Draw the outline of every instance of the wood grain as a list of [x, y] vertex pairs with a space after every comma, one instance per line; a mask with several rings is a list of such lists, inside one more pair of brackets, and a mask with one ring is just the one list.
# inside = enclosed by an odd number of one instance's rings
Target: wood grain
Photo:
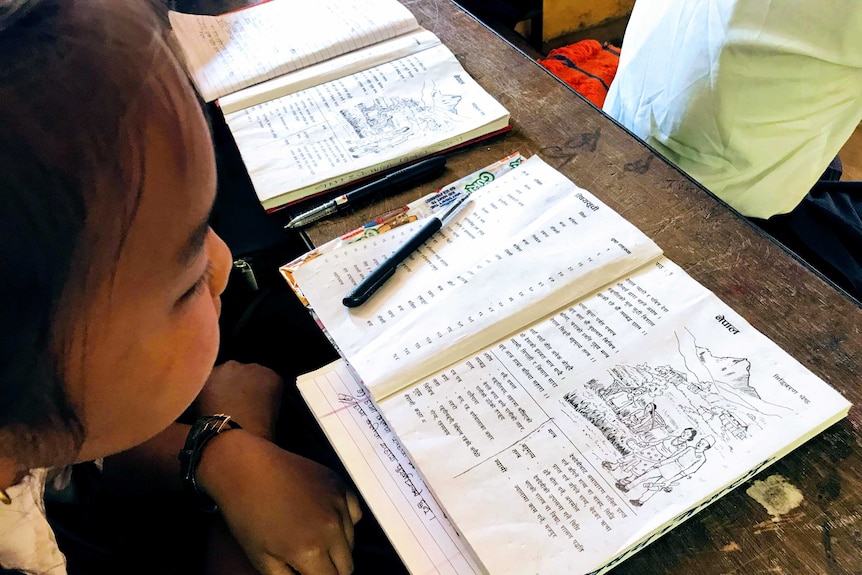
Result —
[[[756, 327], [854, 403], [862, 401], [859, 384], [862, 373], [862, 312], [858, 306], [746, 221], [526, 56], [447, 0], [405, 0], [422, 25], [436, 33], [457, 56], [467, 71], [512, 113], [513, 132], [451, 156], [444, 176], [408, 192], [384, 199], [358, 212], [320, 223], [306, 232], [315, 246], [476, 169], [518, 150], [528, 156], [536, 153], [583, 188], [587, 188], [654, 239], [670, 258], [750, 321]], [[745, 484], [615, 569], [614, 574], [862, 574], [862, 412], [855, 406], [848, 417], [760, 474], [756, 481], [778, 474], [802, 492], [802, 502], [786, 515], [771, 517], [764, 506], [746, 493], [752, 483]]]
[[[455, 53], [467, 71], [512, 113], [513, 132], [450, 156], [446, 172], [436, 180], [335, 219], [322, 221], [305, 232], [315, 246], [517, 150], [526, 156], [538, 154], [580, 186], [588, 189], [653, 238], [671, 259], [749, 320], [753, 325], [856, 404], [862, 401], [859, 383], [862, 370], [862, 311], [856, 304], [663, 159], [549, 73], [448, 0], [403, 0], [424, 26], [437, 34]], [[684, 575], [823, 574], [862, 574], [862, 414], [856, 406], [846, 418], [616, 568], [612, 573], [619, 575], [664, 574]], [[776, 475], [781, 477], [773, 482], [790, 485], [802, 492], [802, 502], [781, 516], [770, 515], [763, 503], [747, 493], [754, 482]], [[253, 3], [246, 0], [179, 0], [174, 3], [181, 10], [215, 13]]]

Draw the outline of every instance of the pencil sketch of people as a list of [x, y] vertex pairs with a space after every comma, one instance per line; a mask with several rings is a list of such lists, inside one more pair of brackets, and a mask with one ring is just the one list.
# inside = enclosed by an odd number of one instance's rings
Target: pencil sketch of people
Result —
[[[629, 501], [636, 506], [641, 506], [660, 491], [669, 492], [678, 485], [680, 480], [692, 477], [706, 462], [705, 452], [711, 447], [714, 441], [712, 437], [700, 439], [695, 446], [688, 446], [676, 454], [665, 459], [631, 481], [629, 485], [637, 485], [641, 490]], [[621, 491], [626, 492], [630, 490], [628, 485], [624, 485], [618, 483], [617, 486]]]
[[390, 96], [375, 98], [340, 110], [340, 115], [353, 130], [356, 137], [348, 139], [346, 145], [349, 153], [356, 158], [369, 154], [377, 154], [400, 145], [409, 139], [425, 137], [432, 133], [448, 130], [457, 119], [458, 113], [456, 109], [461, 99], [458, 95], [444, 94], [434, 88], [429, 96], [415, 97]]
[[628, 442], [631, 449], [630, 453], [613, 462], [606, 460], [602, 462], [602, 467], [610, 471], [619, 472], [614, 475], [624, 475], [617, 482], [617, 487], [622, 486], [627, 489], [633, 479], [663, 461], [675, 455], [687, 447], [687, 444], [693, 440], [697, 434], [697, 429], [689, 427], [674, 435], [670, 435], [650, 441], [642, 441], [632, 440]]
[[[584, 385], [607, 408], [596, 411], [597, 418], [587, 417], [623, 457], [631, 452], [626, 446], [635, 435], [641, 441], [664, 437], [668, 426], [675, 428], [674, 422], [687, 420], [689, 425], [718, 437], [723, 449], [733, 451], [737, 443], [747, 439], [755, 429], [763, 428], [769, 419], [779, 418], [791, 411], [788, 407], [772, 403], [761, 397], [751, 378], [751, 361], [747, 358], [715, 353], [707, 347], [699, 344], [687, 329], [675, 334], [678, 342], [679, 359], [660, 364], [616, 365], [608, 371], [608, 378], [593, 378]], [[587, 405], [587, 401], [578, 397], [578, 401], [569, 401], [570, 405]], [[571, 393], [567, 398], [571, 400], [579, 394]]]
[[635, 434], [645, 433], [659, 427], [664, 426], [664, 421], [657, 412], [657, 407], [655, 403], [650, 402], [643, 407], [628, 414], [622, 419], [623, 423]]

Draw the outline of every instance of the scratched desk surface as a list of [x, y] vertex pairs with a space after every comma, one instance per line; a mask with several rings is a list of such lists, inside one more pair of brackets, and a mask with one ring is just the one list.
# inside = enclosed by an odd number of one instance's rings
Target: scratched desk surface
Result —
[[[467, 71], [512, 113], [513, 130], [508, 134], [451, 156], [445, 173], [434, 181], [404, 193], [381, 200], [357, 212], [319, 223], [306, 232], [315, 246], [517, 150], [526, 156], [538, 154], [576, 183], [592, 192], [658, 242], [665, 254], [853, 403], [861, 403], [860, 380], [862, 369], [862, 309], [765, 236], [516, 49], [447, 0], [402, 0], [416, 15], [421, 25], [436, 33], [457, 56]], [[848, 417], [612, 570], [613, 574], [862, 574], [862, 411], [855, 406]], [[226, 8], [243, 2], [221, 2]], [[793, 487], [803, 496], [793, 498]]]
[[[447, 0], [405, 0], [422, 25], [436, 33], [457, 56], [467, 71], [511, 112], [513, 129], [509, 134], [450, 157], [444, 176], [399, 196], [386, 198], [358, 213], [319, 223], [307, 232], [315, 246], [476, 169], [518, 150], [526, 156], [537, 154], [582, 187], [588, 189], [644, 231], [663, 248], [667, 256], [738, 311], [756, 327], [856, 404], [862, 402], [862, 310], [741, 218], [532, 61]], [[862, 574], [862, 411], [854, 406], [848, 418], [812, 440], [615, 569], [613, 574]], [[750, 487], [777, 475], [765, 485], [762, 494], [749, 495]], [[790, 485], [801, 491], [802, 501], [794, 501]]]

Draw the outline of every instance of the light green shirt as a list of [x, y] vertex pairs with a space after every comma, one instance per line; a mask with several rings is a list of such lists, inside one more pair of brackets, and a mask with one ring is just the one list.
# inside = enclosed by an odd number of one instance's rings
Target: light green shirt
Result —
[[745, 215], [763, 218], [791, 211], [809, 191], [862, 119], [862, 3], [858, 0], [639, 0], [635, 5], [623, 41], [620, 64], [604, 106], [605, 111], [696, 180]]

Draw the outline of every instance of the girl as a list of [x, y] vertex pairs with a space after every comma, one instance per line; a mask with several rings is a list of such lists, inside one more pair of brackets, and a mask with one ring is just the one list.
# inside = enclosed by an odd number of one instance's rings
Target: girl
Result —
[[228, 528], [256, 570], [265, 574], [350, 574], [353, 526], [360, 517], [356, 499], [330, 470], [278, 448], [270, 441], [280, 382], [266, 369], [230, 364], [212, 373], [218, 347], [219, 296], [226, 285], [230, 251], [207, 225], [216, 187], [213, 150], [208, 128], [192, 89], [165, 42], [164, 23], [153, 6], [139, 0], [0, 0], [0, 258], [4, 271], [0, 287], [0, 569], [37, 573], [66, 574], [65, 560], [45, 519], [42, 495], [48, 471], [122, 452], [124, 470], [133, 469], [138, 482], [172, 491], [182, 488], [176, 459], [190, 426], [174, 423], [183, 412], [201, 415], [226, 412], [244, 426], [220, 433], [202, 448], [192, 475], [200, 495], [216, 502]]

